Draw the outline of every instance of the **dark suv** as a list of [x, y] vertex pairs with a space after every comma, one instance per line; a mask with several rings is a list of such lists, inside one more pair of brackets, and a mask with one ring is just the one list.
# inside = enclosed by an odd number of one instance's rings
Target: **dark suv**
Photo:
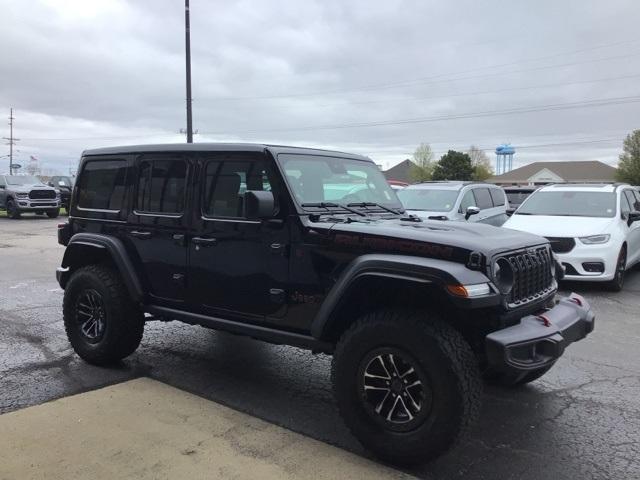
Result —
[[222, 144], [181, 144], [85, 150], [72, 196], [69, 224], [59, 226], [59, 242], [67, 246], [57, 279], [65, 291], [63, 313], [67, 335], [75, 351], [89, 363], [101, 365], [116, 362], [133, 353], [141, 341], [145, 320], [176, 320], [333, 355], [332, 380], [339, 410], [356, 438], [380, 457], [396, 463], [422, 462], [446, 451], [472, 423], [481, 405], [482, 377], [510, 385], [527, 383], [546, 373], [570, 343], [581, 339], [594, 329], [594, 316], [585, 300], [576, 294], [556, 301], [557, 277], [562, 273], [545, 238], [486, 225], [422, 220], [406, 213], [377, 166], [368, 158], [339, 152], [266, 145]]

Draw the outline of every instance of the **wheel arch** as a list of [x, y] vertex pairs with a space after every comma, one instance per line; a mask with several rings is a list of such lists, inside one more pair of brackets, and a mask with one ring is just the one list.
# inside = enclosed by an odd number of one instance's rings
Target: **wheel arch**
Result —
[[[463, 285], [485, 283], [489, 281], [483, 273], [468, 269], [465, 265], [443, 260], [408, 256], [371, 254], [357, 258], [347, 267], [328, 293], [311, 326], [311, 333], [317, 339], [333, 342], [361, 315], [372, 309], [394, 306], [409, 307], [423, 306], [436, 294], [442, 301], [437, 303], [439, 308], [455, 307], [455, 298], [444, 289], [448, 285]], [[500, 298], [492, 297], [490, 301], [497, 304]]]
[[64, 289], [72, 273], [76, 270], [87, 265], [109, 262], [116, 268], [134, 301], [139, 302], [143, 301], [143, 289], [139, 278], [122, 242], [113, 236], [84, 233], [78, 233], [71, 238], [63, 256], [61, 272], [59, 279], [60, 286]]

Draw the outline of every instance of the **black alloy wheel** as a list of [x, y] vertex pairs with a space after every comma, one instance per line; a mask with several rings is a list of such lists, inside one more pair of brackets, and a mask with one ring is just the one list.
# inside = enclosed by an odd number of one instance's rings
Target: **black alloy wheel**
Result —
[[373, 350], [362, 360], [359, 373], [360, 383], [359, 387], [365, 409], [370, 416], [385, 429], [400, 432], [409, 431], [421, 424], [429, 413], [432, 401], [432, 393], [430, 383], [416, 361], [407, 353], [395, 347], [386, 347]]
[[97, 290], [93, 289], [86, 289], [78, 295], [75, 307], [76, 321], [82, 334], [87, 342], [94, 344], [99, 342], [105, 334], [107, 318], [106, 310], [103, 298]]

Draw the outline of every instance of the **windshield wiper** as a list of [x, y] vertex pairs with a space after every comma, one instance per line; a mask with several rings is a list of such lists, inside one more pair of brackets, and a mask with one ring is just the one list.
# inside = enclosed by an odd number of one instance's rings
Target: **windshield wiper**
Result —
[[378, 203], [372, 202], [357, 202], [353, 203], [350, 203], [346, 205], [349, 207], [363, 207], [365, 208], [369, 206], [373, 206], [377, 207], [394, 214], [398, 215], [401, 213], [400, 212], [390, 208]]
[[330, 202], [317, 202], [313, 203], [304, 203], [300, 205], [304, 208], [307, 207], [315, 207], [324, 208], [328, 210], [332, 208], [341, 208], [350, 212], [356, 214], [360, 216], [367, 216], [364, 213], [357, 210], [344, 205]]

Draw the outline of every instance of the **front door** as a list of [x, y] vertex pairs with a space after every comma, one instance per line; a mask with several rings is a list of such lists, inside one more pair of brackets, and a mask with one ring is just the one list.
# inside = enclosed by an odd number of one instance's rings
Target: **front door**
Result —
[[183, 155], [141, 155], [135, 162], [136, 186], [132, 210], [125, 234], [128, 243], [133, 246], [142, 272], [143, 280], [146, 284], [153, 303], [168, 305], [184, 302], [185, 298], [187, 249], [185, 232], [188, 225], [188, 207], [190, 203], [188, 184], [189, 174], [193, 167]]
[[244, 216], [244, 195], [247, 190], [272, 190], [277, 200], [280, 183], [274, 169], [268, 167], [268, 159], [263, 153], [244, 153], [222, 153], [203, 156], [198, 161], [200, 185], [199, 208], [192, 235], [189, 242], [189, 294], [194, 307], [209, 315], [258, 321], [276, 322], [286, 311], [286, 283], [288, 279], [288, 232], [282, 208], [272, 219], [250, 220]]

